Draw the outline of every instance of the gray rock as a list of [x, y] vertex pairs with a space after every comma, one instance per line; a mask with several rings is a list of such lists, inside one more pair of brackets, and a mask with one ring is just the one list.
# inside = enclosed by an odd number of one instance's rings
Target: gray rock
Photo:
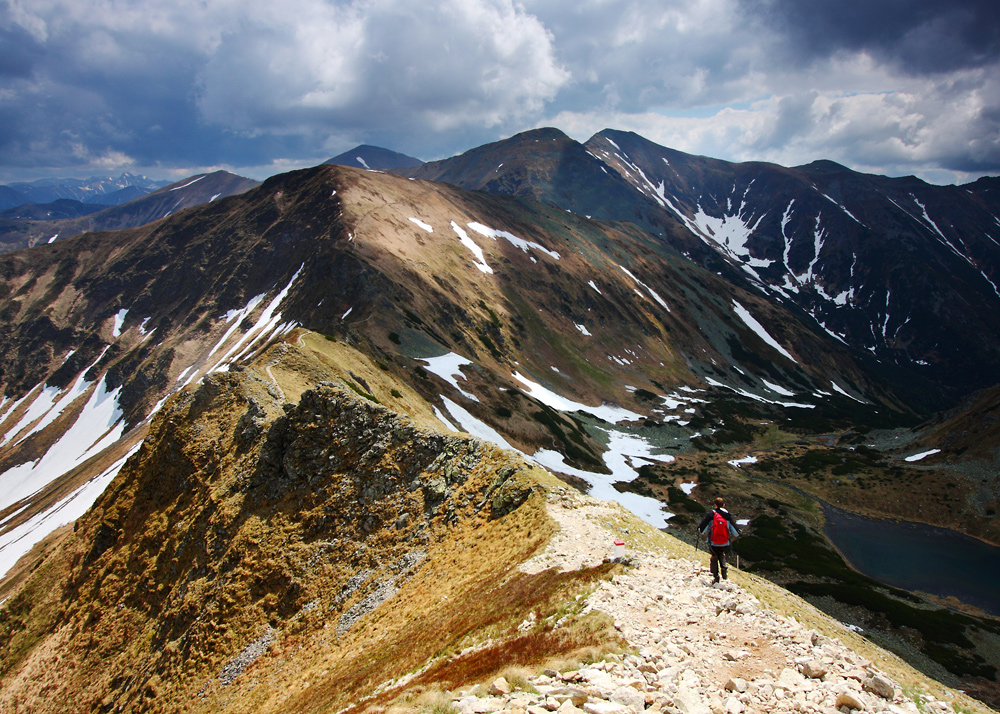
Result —
[[820, 662], [816, 660], [811, 660], [803, 664], [802, 671], [803, 675], [809, 678], [822, 678], [827, 672], [827, 668]]
[[855, 710], [865, 711], [866, 707], [861, 695], [845, 690], [838, 694], [835, 706], [839, 709], [846, 706], [848, 709]]
[[747, 688], [747, 682], [743, 679], [737, 677], [733, 677], [728, 680], [725, 685], [725, 689], [729, 691], [734, 691], [740, 693], [746, 692]]
[[645, 710], [645, 698], [643, 694], [630, 686], [624, 686], [618, 688], [611, 694], [610, 701], [621, 704], [629, 708], [637, 714], [642, 714]]
[[873, 675], [865, 680], [862, 685], [864, 690], [875, 694], [885, 699], [892, 700], [895, 696], [895, 688], [892, 682], [886, 678], [880, 675]]

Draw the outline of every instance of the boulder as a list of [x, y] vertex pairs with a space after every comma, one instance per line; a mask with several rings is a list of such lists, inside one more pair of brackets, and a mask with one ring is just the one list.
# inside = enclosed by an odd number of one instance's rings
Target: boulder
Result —
[[739, 700], [734, 697], [730, 697], [725, 700], [724, 707], [727, 714], [743, 714], [745, 707]]
[[488, 690], [489, 694], [495, 696], [505, 696], [511, 694], [513, 690], [513, 688], [504, 677], [500, 677], [493, 681]]
[[632, 714], [632, 710], [621, 704], [604, 700], [590, 701], [584, 704], [582, 710], [588, 714]]
[[895, 696], [895, 688], [892, 682], [885, 677], [876, 674], [866, 679], [862, 685], [864, 690], [875, 694], [885, 699], [892, 700]]
[[631, 686], [623, 686], [615, 690], [610, 697], [611, 702], [621, 704], [627, 707], [637, 714], [642, 714], [645, 710], [645, 695]]
[[706, 703], [701, 698], [698, 693], [687, 687], [681, 686], [673, 697], [675, 707], [684, 714], [710, 714], [710, 710]]
[[802, 669], [802, 674], [809, 678], [822, 678], [827, 672], [827, 668], [820, 662], [816, 660], [810, 660], [803, 664]]
[[783, 688], [791, 690], [796, 690], [800, 688], [804, 682], [804, 677], [798, 672], [789, 668], [784, 668], [777, 679], [777, 684]]
[[859, 694], [846, 690], [842, 690], [838, 695], [836, 701], [836, 707], [839, 709], [846, 706], [849, 709], [853, 710], [866, 711], [865, 703]]
[[747, 682], [743, 679], [737, 677], [733, 677], [728, 680], [725, 685], [725, 690], [741, 693], [747, 692]]

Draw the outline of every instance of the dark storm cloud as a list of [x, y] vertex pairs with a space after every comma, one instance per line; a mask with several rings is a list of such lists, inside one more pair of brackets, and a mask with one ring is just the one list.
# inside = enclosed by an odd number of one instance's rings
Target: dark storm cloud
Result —
[[869, 52], [882, 61], [891, 62], [910, 73], [928, 73], [973, 68], [996, 62], [1000, 57], [1000, 7], [995, 0], [819, 0], [740, 0], [745, 12], [766, 26], [784, 32], [799, 55], [807, 57], [825, 56], [843, 50]]

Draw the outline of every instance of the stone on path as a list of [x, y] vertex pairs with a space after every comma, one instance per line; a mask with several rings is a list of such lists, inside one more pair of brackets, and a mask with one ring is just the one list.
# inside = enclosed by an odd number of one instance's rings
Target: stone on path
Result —
[[725, 685], [725, 689], [729, 691], [734, 691], [740, 693], [746, 692], [747, 688], [747, 682], [743, 679], [737, 677], [733, 677], [728, 680]]
[[809, 678], [822, 678], [827, 672], [827, 668], [822, 663], [815, 660], [811, 660], [803, 664], [802, 671], [803, 675]]
[[631, 710], [627, 707], [621, 704], [604, 700], [598, 700], [585, 703], [582, 708], [588, 714], [632, 714]]
[[513, 688], [504, 677], [500, 677], [493, 681], [493, 682], [489, 688], [489, 694], [496, 696], [502, 696], [512, 694]]
[[895, 688], [892, 682], [886, 678], [880, 675], [875, 675], [863, 681], [863, 690], [871, 692], [885, 699], [893, 700], [895, 694]]

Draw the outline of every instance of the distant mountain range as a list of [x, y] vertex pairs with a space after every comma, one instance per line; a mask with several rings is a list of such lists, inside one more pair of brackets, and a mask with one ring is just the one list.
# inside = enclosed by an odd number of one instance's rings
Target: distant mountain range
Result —
[[[218, 171], [208, 174], [201, 174], [170, 184], [151, 192], [141, 192], [139, 196], [119, 205], [97, 207], [90, 211], [90, 205], [64, 198], [48, 204], [27, 204], [0, 213], [0, 251], [8, 251], [71, 237], [87, 231], [116, 230], [141, 226], [163, 218], [181, 210], [244, 192], [258, 185], [258, 181], [222, 171]], [[132, 191], [131, 186], [118, 193]]]
[[0, 185], [0, 210], [30, 203], [37, 204], [45, 204], [62, 199], [69, 199], [87, 203], [97, 203], [105, 205], [119, 205], [151, 192], [170, 183], [165, 181], [153, 181], [144, 176], [124, 172], [118, 178], [108, 177], [93, 177], [86, 179], [66, 179], [54, 178]]

